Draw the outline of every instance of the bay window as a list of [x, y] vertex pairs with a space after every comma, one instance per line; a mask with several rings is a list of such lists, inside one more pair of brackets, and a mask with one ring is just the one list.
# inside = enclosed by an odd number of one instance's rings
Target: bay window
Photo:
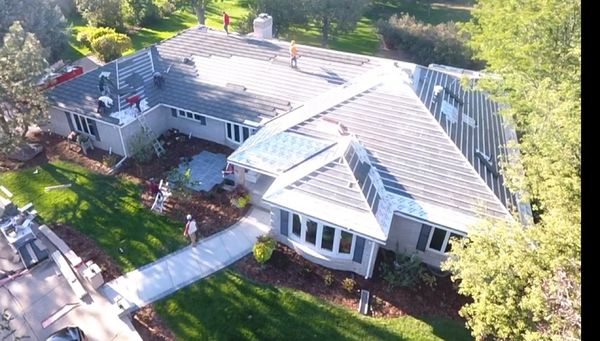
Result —
[[290, 213], [293, 219], [289, 219], [288, 225], [291, 239], [302, 243], [321, 252], [331, 254], [345, 258], [351, 258], [355, 241], [355, 235], [336, 227], [330, 226], [295, 213]]

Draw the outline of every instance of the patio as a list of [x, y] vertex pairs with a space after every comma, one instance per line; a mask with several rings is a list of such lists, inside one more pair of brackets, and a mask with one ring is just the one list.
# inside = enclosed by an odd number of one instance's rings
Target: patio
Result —
[[207, 151], [202, 151], [201, 153], [197, 154], [190, 158], [179, 164], [178, 168], [181, 173], [185, 172], [189, 167], [190, 171], [190, 180], [192, 185], [188, 187], [196, 191], [202, 191], [209, 192], [215, 185], [220, 184], [223, 180], [222, 171], [225, 167], [227, 162], [227, 155], [219, 153], [214, 153]]

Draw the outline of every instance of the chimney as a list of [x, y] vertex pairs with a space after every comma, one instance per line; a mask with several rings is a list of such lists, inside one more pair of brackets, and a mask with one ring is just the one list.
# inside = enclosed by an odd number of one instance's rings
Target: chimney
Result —
[[273, 24], [273, 20], [271, 16], [265, 13], [261, 13], [253, 22], [253, 26], [254, 30], [253, 36], [257, 38], [264, 39], [273, 39], [272, 28]]

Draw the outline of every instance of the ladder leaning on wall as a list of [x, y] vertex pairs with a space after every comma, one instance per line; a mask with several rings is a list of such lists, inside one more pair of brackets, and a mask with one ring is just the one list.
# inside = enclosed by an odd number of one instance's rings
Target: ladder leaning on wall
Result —
[[160, 157], [166, 153], [166, 152], [162, 144], [159, 140], [156, 134], [149, 126], [143, 114], [141, 112], [136, 116], [144, 133], [152, 143], [153, 148], [157, 156]]

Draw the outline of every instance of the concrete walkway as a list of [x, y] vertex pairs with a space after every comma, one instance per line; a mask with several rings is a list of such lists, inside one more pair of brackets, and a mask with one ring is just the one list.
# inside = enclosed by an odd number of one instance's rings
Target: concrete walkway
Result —
[[256, 237], [270, 231], [270, 212], [254, 207], [237, 223], [225, 230], [199, 241], [195, 247], [188, 246], [147, 265], [132, 271], [104, 285], [101, 289], [104, 294], [111, 302], [116, 303], [121, 298], [120, 303], [126, 311], [133, 311], [168, 295], [235, 262], [251, 252]]

